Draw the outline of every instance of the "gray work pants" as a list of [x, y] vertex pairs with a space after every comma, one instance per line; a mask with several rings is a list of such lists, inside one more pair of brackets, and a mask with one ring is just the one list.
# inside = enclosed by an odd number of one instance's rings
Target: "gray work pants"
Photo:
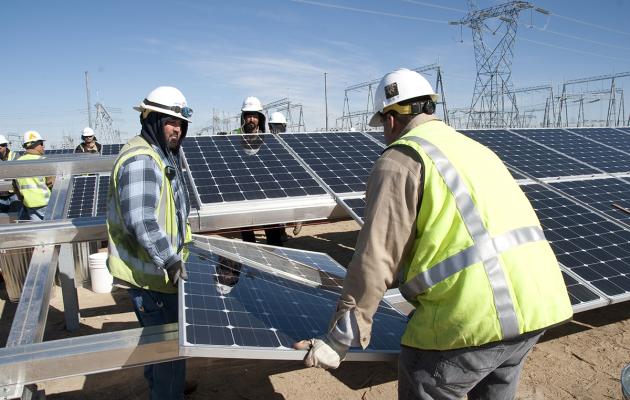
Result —
[[523, 335], [513, 341], [495, 342], [481, 346], [445, 351], [423, 350], [402, 346], [399, 361], [399, 378], [398, 395], [399, 400], [409, 400], [413, 399], [426, 400], [448, 399], [459, 400], [468, 395], [468, 399], [513, 399], [516, 393], [518, 382], [525, 358], [544, 332], [538, 331]]

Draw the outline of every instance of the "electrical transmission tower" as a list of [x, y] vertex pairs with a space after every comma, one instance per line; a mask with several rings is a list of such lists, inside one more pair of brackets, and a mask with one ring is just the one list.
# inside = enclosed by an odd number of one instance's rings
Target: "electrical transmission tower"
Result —
[[[274, 111], [279, 111], [284, 113], [287, 121], [287, 131], [299, 132], [306, 130], [304, 122], [303, 111], [303, 107], [301, 104], [293, 103], [287, 98], [283, 98], [264, 105], [263, 109], [267, 115]], [[297, 114], [297, 122], [293, 116], [293, 113]]]
[[467, 128], [491, 128], [512, 127], [517, 119], [518, 111], [511, 82], [513, 50], [518, 24], [519, 13], [527, 9], [536, 11], [546, 15], [551, 14], [546, 10], [535, 7], [532, 3], [524, 1], [512, 1], [485, 9], [477, 10], [474, 0], [468, 0], [469, 11], [468, 15], [458, 21], [451, 21], [450, 25], [468, 26], [472, 31], [477, 75], [467, 123]]
[[113, 129], [113, 120], [109, 112], [103, 104], [99, 102], [95, 103], [96, 113], [96, 117], [94, 125], [94, 130], [100, 142], [105, 143], [121, 143], [120, 132]]

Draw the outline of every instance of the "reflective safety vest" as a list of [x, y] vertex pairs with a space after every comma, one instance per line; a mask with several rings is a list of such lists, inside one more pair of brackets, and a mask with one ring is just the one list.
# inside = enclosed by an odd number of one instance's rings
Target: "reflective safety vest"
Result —
[[[16, 179], [19, 190], [23, 198], [23, 205], [28, 208], [38, 208], [46, 206], [48, 203], [51, 195], [51, 191], [46, 184], [46, 177], [28, 177], [26, 178], [20, 178]], [[26, 153], [19, 158], [18, 161], [23, 160], [34, 160], [44, 158], [40, 155]]]
[[419, 125], [390, 146], [404, 145], [413, 148], [422, 159], [424, 180], [422, 200], [416, 223], [416, 240], [399, 278], [401, 294], [416, 307], [402, 338], [402, 345], [429, 350], [446, 350], [481, 345], [492, 342], [512, 339], [522, 334], [542, 329], [567, 320], [572, 317], [572, 308], [558, 263], [552, 250], [545, 238], [535, 211], [507, 169], [495, 154], [487, 148], [450, 128], [441, 121], [435, 120]]
[[[111, 174], [108, 195], [107, 223], [109, 243], [109, 252], [107, 264], [111, 274], [115, 277], [138, 287], [165, 293], [177, 293], [177, 288], [170, 286], [165, 269], [156, 266], [147, 252], [137, 241], [134, 235], [126, 230], [120, 209], [120, 201], [118, 195], [118, 172], [123, 163], [130, 158], [139, 155], [147, 155], [153, 158], [162, 172], [162, 184], [159, 201], [156, 210], [158, 224], [167, 235], [174, 251], [180, 254], [183, 261], [187, 258], [188, 252], [185, 245], [192, 241], [190, 226], [186, 220], [184, 238], [179, 234], [177, 213], [173, 189], [170, 181], [167, 177], [166, 165], [162, 159], [145, 139], [140, 136], [136, 136], [127, 143], [121, 150]], [[179, 184], [184, 185], [184, 181]]]
[[8, 152], [8, 156], [6, 161], [11, 161], [15, 159], [16, 155], [17, 154], [13, 151], [9, 150], [7, 150]]

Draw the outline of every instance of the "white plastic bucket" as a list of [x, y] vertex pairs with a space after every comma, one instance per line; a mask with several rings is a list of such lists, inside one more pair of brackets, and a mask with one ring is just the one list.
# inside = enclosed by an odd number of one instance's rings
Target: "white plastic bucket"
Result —
[[89, 261], [89, 272], [90, 274], [92, 291], [96, 293], [111, 293], [113, 281], [113, 276], [110, 274], [106, 265], [106, 261], [108, 254], [107, 252], [102, 252], [89, 255], [88, 259]]
[[622, 393], [622, 398], [625, 400], [630, 400], [630, 363], [623, 368], [621, 375]]

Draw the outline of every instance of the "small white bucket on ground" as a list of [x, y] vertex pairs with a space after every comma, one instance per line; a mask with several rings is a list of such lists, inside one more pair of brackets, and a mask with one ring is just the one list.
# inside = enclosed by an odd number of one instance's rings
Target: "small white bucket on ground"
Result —
[[110, 274], [106, 264], [108, 253], [104, 252], [92, 254], [88, 256], [89, 264], [89, 272], [90, 274], [92, 291], [96, 293], [111, 293], [113, 281], [113, 276]]
[[623, 368], [621, 375], [622, 393], [622, 395], [624, 400], [630, 400], [630, 363]]

